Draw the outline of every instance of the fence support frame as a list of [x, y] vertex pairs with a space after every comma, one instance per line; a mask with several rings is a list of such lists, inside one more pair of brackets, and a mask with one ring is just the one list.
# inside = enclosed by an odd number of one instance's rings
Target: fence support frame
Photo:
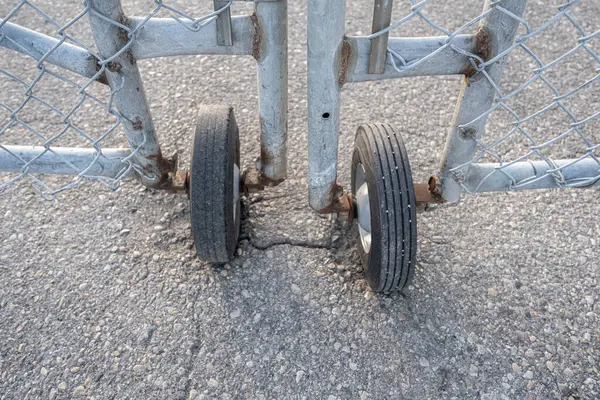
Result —
[[253, 54], [257, 62], [259, 109], [259, 117], [261, 132], [261, 156], [258, 167], [261, 173], [261, 184], [275, 185], [285, 180], [287, 176], [288, 85], [287, 14], [287, 0], [261, 2], [255, 3], [255, 12], [257, 31], [254, 41]]
[[176, 160], [167, 160], [162, 154], [150, 112], [136, 60], [128, 47], [130, 39], [127, 31], [112, 21], [125, 25], [126, 19], [122, 9], [120, 0], [89, 0], [90, 9], [89, 18], [93, 36], [100, 55], [105, 59], [101, 63], [112, 91], [114, 103], [123, 119], [122, 123], [132, 152], [131, 159], [144, 185], [149, 187], [158, 188], [169, 185], [169, 174], [176, 171]]
[[[472, 158], [476, 150], [476, 140], [483, 136], [487, 119], [485, 113], [490, 109], [497, 94], [495, 86], [499, 85], [503, 70], [508, 58], [508, 53], [485, 68], [485, 74], [480, 71], [471, 76], [465, 75], [447, 138], [438, 176], [436, 192], [445, 200], [449, 202], [459, 201], [462, 190], [461, 186], [467, 175], [470, 167], [468, 163]], [[482, 35], [481, 44], [486, 47], [485, 51], [479, 49], [478, 53], [483, 54], [484, 61], [495, 58], [503, 52], [513, 44], [519, 24], [519, 20], [525, 9], [527, 0], [506, 0], [502, 2], [502, 8], [509, 12], [512, 16], [494, 7], [494, 1], [486, 0], [483, 12], [488, 14], [480, 21], [478, 35]]]
[[329, 212], [338, 193], [338, 188], [336, 184], [340, 111], [340, 93], [345, 77], [344, 64], [348, 55], [348, 46], [344, 40], [346, 0], [308, 0], [308, 85], [308, 186], [310, 207], [321, 212]]

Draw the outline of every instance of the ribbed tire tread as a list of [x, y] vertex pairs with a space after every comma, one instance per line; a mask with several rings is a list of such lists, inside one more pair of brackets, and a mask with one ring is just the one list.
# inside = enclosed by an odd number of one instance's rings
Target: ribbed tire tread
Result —
[[232, 259], [235, 253], [239, 231], [239, 211], [234, 221], [233, 214], [234, 201], [233, 184], [233, 164], [239, 165], [239, 133], [232, 108], [227, 106], [200, 106], [194, 139], [190, 183], [191, 212], [192, 228], [196, 249], [197, 257], [206, 261], [223, 263]]
[[354, 188], [354, 178], [357, 164], [361, 163], [365, 169], [371, 207], [372, 244], [369, 254], [365, 253], [358, 238], [360, 252], [367, 279], [374, 291], [388, 293], [397, 290], [403, 290], [411, 281], [414, 273], [417, 247], [416, 218], [416, 204], [408, 156], [401, 137], [390, 124], [377, 124], [360, 125], [356, 135], [352, 166], [352, 190], [354, 194], [358, 188]]

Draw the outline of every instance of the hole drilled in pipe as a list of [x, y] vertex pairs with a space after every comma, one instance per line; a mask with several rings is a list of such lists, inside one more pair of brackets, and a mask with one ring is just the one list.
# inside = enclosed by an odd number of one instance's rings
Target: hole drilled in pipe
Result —
[[322, 118], [324, 119], [328, 119], [330, 117], [330, 113], [326, 112], [322, 114]]

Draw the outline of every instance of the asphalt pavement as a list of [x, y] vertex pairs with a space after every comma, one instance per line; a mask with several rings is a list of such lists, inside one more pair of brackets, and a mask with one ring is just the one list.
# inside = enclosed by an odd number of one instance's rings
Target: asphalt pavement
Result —
[[[355, 229], [310, 211], [307, 197], [306, 41], [306, 1], [289, 3], [289, 180], [244, 200], [246, 214], [237, 258], [227, 265], [212, 265], [195, 260], [187, 197], [148, 189], [130, 180], [114, 192], [91, 182], [46, 201], [24, 183], [0, 196], [0, 399], [365, 399], [600, 399], [600, 268], [598, 260], [600, 190], [552, 190], [467, 196], [458, 205], [438, 207], [418, 214], [418, 268], [407, 294], [378, 295], [371, 292], [363, 278], [354, 240]], [[178, 150], [182, 164], [189, 162], [195, 110], [200, 103], [232, 104], [240, 129], [243, 165], [249, 167], [260, 151], [255, 68], [252, 58], [201, 56], [139, 61], [155, 123], [166, 155]], [[354, 134], [359, 123], [390, 122], [404, 135], [416, 182], [424, 182], [436, 170], [460, 86], [460, 77], [436, 77], [348, 85], [343, 92], [339, 181], [347, 186]], [[481, 1], [436, 3], [434, 10], [444, 22], [458, 28], [469, 13], [477, 15]], [[349, 34], [369, 33], [371, 1], [348, 2], [347, 27]], [[539, 54], [561, 54], [561, 45], [575, 34], [564, 26], [536, 48]], [[600, 109], [597, 86], [577, 102], [577, 112], [590, 116]], [[71, 0], [51, 7], [54, 13], [66, 19], [80, 3]], [[532, 0], [531, 20], [540, 22], [550, 7]], [[99, 111], [84, 116], [90, 129], [107, 122]], [[600, 15], [599, 3], [586, 1], [585, 15]], [[582, 64], [568, 64], [556, 77], [565, 79]], [[0, 59], [19, 69], [22, 58], [8, 58], [4, 49]], [[433, 34], [429, 26], [408, 31], [412, 35]], [[553, 113], [541, 126], [553, 126], [562, 116]], [[58, 102], [62, 97], [58, 90], [46, 94]], [[5, 15], [11, 7], [3, 2], [0, 15]], [[236, 11], [250, 7], [236, 4]], [[180, 2], [191, 10], [192, 2]]]

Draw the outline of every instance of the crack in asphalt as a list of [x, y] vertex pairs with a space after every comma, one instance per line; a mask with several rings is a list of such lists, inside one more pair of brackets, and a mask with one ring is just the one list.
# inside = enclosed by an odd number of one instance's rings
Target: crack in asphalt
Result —
[[291, 239], [286, 239], [274, 241], [266, 244], [260, 244], [255, 242], [252, 238], [248, 238], [249, 245], [256, 249], [261, 250], [266, 250], [273, 247], [277, 246], [288, 245], [292, 246], [305, 248], [310, 249], [320, 249], [333, 250], [338, 248], [338, 247], [331, 245], [322, 244], [305, 241], [299, 241]]

